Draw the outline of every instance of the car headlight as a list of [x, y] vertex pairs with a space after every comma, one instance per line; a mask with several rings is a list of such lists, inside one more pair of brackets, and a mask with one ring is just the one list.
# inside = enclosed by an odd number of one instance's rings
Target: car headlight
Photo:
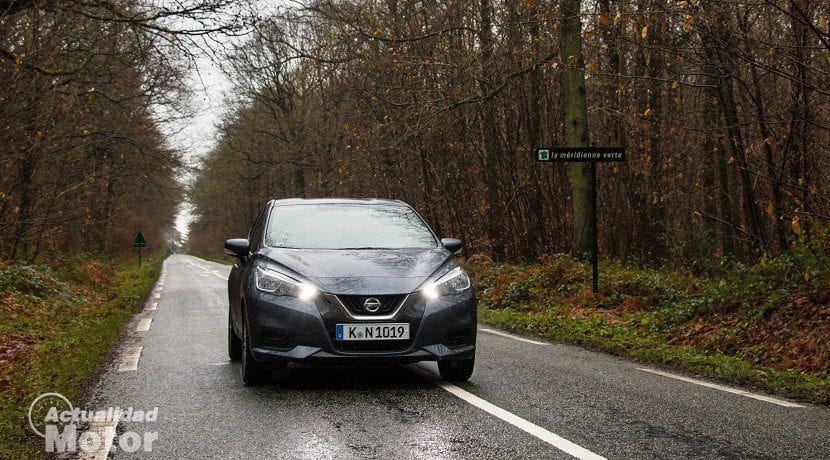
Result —
[[310, 300], [317, 296], [319, 290], [313, 284], [296, 280], [274, 270], [258, 266], [255, 270], [255, 282], [256, 286], [259, 290], [277, 295], [297, 297], [302, 300]]
[[464, 291], [470, 288], [471, 284], [469, 276], [465, 273], [461, 267], [456, 267], [442, 276], [437, 280], [433, 282], [429, 282], [423, 286], [421, 290], [424, 296], [430, 299], [436, 299], [444, 295]]

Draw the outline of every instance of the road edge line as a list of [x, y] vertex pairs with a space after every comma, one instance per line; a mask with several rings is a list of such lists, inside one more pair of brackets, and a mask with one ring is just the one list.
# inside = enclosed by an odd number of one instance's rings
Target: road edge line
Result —
[[94, 433], [98, 435], [100, 442], [99, 448], [92, 452], [82, 451], [78, 457], [81, 460], [105, 460], [107, 459], [115, 437], [117, 425], [121, 417], [121, 411], [116, 409], [112, 413], [112, 420], [96, 420], [92, 422], [86, 432]]
[[149, 318], [145, 318], [141, 319], [136, 327], [136, 332], [145, 332], [149, 331], [153, 319], [148, 317]]
[[803, 408], [807, 406], [800, 404], [760, 394], [754, 393], [744, 390], [688, 377], [683, 376], [649, 368], [636, 368], [637, 370], [697, 385], [712, 389], [734, 394], [774, 404], [785, 407], [796, 408]]
[[143, 347], [140, 346], [136, 347], [128, 347], [122, 356], [121, 362], [118, 368], [118, 372], [136, 371], [138, 367], [138, 364]]
[[489, 328], [480, 328], [477, 330], [487, 333], [528, 343], [536, 345], [540, 345], [544, 346], [549, 345], [549, 343], [528, 339], [520, 336], [500, 331], [495, 329]]

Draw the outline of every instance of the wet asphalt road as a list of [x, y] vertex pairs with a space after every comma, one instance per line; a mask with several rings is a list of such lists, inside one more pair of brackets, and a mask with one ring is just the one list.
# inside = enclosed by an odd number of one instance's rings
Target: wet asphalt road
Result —
[[[551, 432], [599, 456], [610, 458], [830, 458], [830, 407], [820, 406], [788, 407], [643, 371], [641, 364], [570, 346], [531, 343], [480, 331], [476, 370], [471, 380], [461, 386], [461, 393], [474, 395], [490, 404], [490, 413], [436, 385], [437, 369], [431, 362], [410, 366], [369, 368], [328, 368], [293, 366], [286, 377], [267, 386], [247, 388], [242, 385], [239, 365], [228, 361], [226, 349], [227, 304], [225, 279], [230, 267], [181, 254], [166, 259], [164, 283], [155, 309], [136, 315], [111, 364], [91, 391], [90, 407], [158, 408], [157, 422], [121, 422], [117, 431], [158, 432], [150, 452], [112, 451], [113, 458], [571, 458], [556, 446], [520, 428], [522, 422], [508, 422], [492, 414], [501, 410]], [[118, 372], [121, 352], [132, 346], [143, 347], [136, 371]], [[139, 319], [153, 318], [148, 332], [134, 332]]]

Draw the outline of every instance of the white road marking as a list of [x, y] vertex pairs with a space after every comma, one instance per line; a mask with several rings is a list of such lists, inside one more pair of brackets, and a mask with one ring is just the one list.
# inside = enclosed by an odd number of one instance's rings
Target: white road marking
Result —
[[118, 369], [119, 372], [136, 371], [138, 366], [138, 363], [142, 349], [142, 347], [129, 347], [122, 356], [122, 359]]
[[515, 335], [492, 329], [486, 328], [480, 328], [477, 330], [484, 332], [500, 336], [533, 344], [538, 345], [548, 345], [548, 343], [528, 339]]
[[208, 268], [201, 265], [195, 263], [189, 260], [187, 260], [187, 262], [196, 267], [200, 268], [204, 270], [208, 270]]
[[139, 322], [136, 329], [136, 332], [145, 332], [149, 330], [150, 328], [151, 323], [153, 319], [151, 318], [144, 318], [139, 321]]
[[464, 401], [514, 426], [568, 454], [579, 459], [604, 460], [604, 457], [594, 453], [550, 431], [493, 404], [453, 384], [442, 381], [431, 373], [419, 367], [409, 365], [409, 369]]
[[204, 270], [205, 271], [201, 275], [209, 274], [213, 274], [226, 281], [228, 280], [228, 277], [223, 275], [208, 267], [203, 266], [195, 263], [190, 260], [187, 260], [188, 263], [196, 267]]
[[764, 395], [749, 392], [741, 389], [733, 388], [717, 384], [696, 379], [647, 368], [636, 368], [638, 370], [690, 383], [709, 388], [718, 390], [743, 396], [775, 404], [786, 407], [801, 408], [806, 406], [792, 402]]
[[81, 445], [81, 452], [78, 458], [84, 460], [103, 460], [107, 459], [111, 447], [116, 433], [116, 427], [121, 416], [121, 410], [114, 410], [112, 414], [113, 416], [111, 420], [96, 420], [91, 423], [87, 432], [92, 433], [98, 436], [90, 436], [89, 438], [96, 438], [100, 441], [97, 449], [89, 451], [83, 449]]
[[153, 302], [153, 303], [149, 305], [146, 309], [146, 311], [154, 311], [157, 309], [158, 303], [159, 302]]

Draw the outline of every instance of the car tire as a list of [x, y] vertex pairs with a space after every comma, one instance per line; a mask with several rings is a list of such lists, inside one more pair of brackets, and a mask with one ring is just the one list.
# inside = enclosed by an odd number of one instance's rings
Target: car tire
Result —
[[458, 360], [438, 361], [439, 372], [442, 379], [448, 382], [459, 383], [467, 381], [471, 376], [474, 370], [475, 358], [473, 358]]
[[242, 342], [243, 346], [242, 361], [242, 379], [245, 386], [255, 386], [266, 382], [271, 373], [261, 364], [254, 359], [251, 349], [247, 326], [243, 326], [243, 335]]
[[237, 362], [241, 360], [243, 355], [243, 348], [242, 341], [239, 337], [234, 331], [231, 319], [229, 314], [228, 327], [228, 351], [229, 357], [231, 361]]

